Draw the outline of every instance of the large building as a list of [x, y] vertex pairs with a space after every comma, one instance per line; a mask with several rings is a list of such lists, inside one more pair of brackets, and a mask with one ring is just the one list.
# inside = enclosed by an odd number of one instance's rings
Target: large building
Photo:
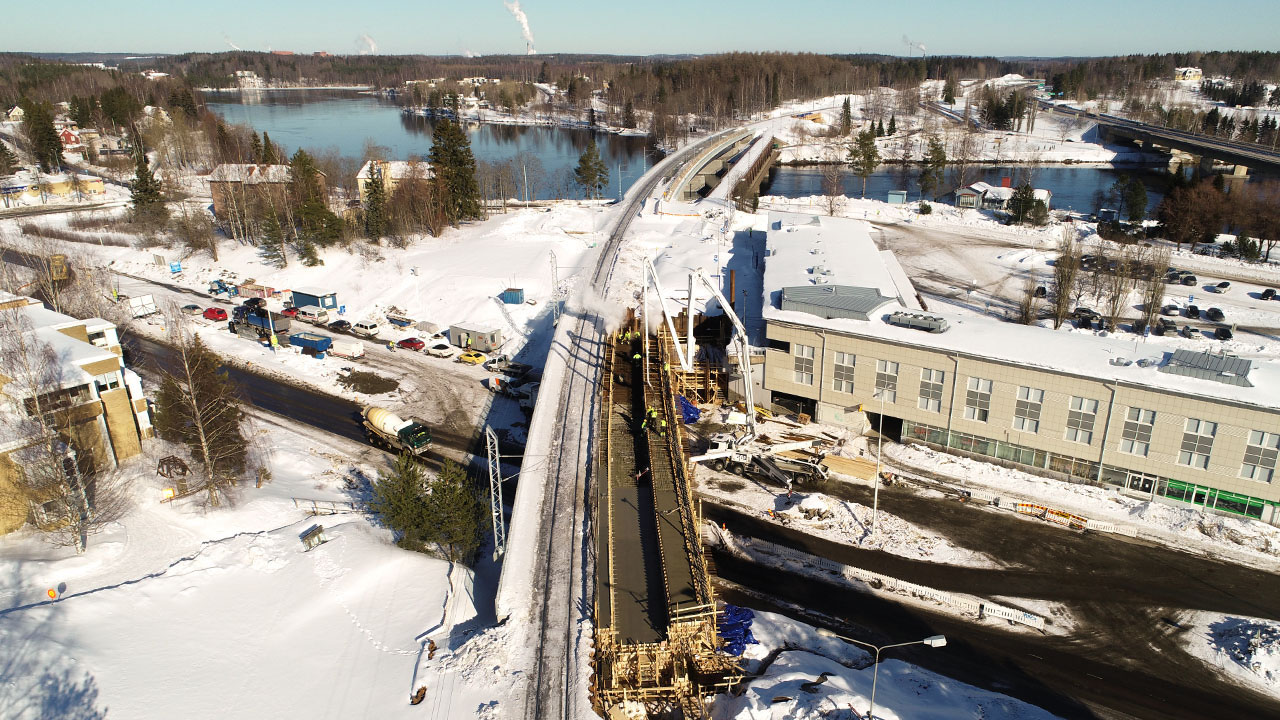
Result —
[[370, 160], [365, 163], [358, 172], [357, 177], [358, 190], [361, 204], [366, 204], [368, 200], [368, 187], [375, 178], [381, 178], [385, 192], [388, 197], [392, 194], [403, 180], [414, 177], [416, 173], [420, 179], [428, 179], [432, 176], [430, 163], [392, 160]]
[[810, 414], [822, 422], [857, 425], [868, 415], [882, 419], [885, 435], [992, 459], [1048, 475], [1111, 484], [1133, 495], [1166, 498], [1279, 523], [1280, 489], [1274, 481], [1280, 440], [1280, 361], [1266, 357], [1238, 357], [1139, 339], [1021, 325], [986, 317], [922, 310], [914, 289], [890, 252], [876, 250], [864, 222], [821, 217], [771, 214], [765, 261], [763, 311], [767, 341], [763, 385], [775, 402]]
[[[40, 508], [35, 499], [22, 500], [21, 467], [14, 454], [32, 443], [34, 437], [22, 430], [31, 414], [36, 393], [45, 408], [53, 407], [59, 433], [73, 451], [82, 472], [110, 470], [119, 462], [142, 453], [142, 441], [155, 435], [139, 377], [125, 367], [115, 325], [102, 319], [78, 320], [48, 309], [35, 299], [0, 292], [0, 315], [4, 320], [4, 333], [20, 333], [23, 343], [6, 342], [5, 367], [0, 369], [0, 453], [0, 534], [19, 528]], [[23, 347], [33, 369], [27, 376], [39, 372], [38, 388], [18, 370], [25, 361], [15, 358], [16, 347]]]

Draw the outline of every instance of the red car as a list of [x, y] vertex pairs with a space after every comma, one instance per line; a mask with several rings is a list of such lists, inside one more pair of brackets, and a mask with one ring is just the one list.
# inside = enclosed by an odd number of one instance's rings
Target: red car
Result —
[[419, 351], [423, 349], [425, 345], [425, 342], [419, 338], [414, 337], [401, 340], [396, 345], [401, 348]]
[[211, 307], [203, 310], [203, 317], [206, 319], [216, 321], [227, 321], [228, 315], [225, 309], [215, 307]]
[[296, 317], [298, 313], [298, 307], [290, 307], [284, 309], [281, 314], [288, 317]]

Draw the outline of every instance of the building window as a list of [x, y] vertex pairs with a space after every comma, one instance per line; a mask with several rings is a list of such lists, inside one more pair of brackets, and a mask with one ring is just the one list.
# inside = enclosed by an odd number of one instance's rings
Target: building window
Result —
[[1098, 405], [1098, 400], [1076, 397], [1072, 397], [1067, 420], [1066, 439], [1084, 444], [1091, 444]]
[[1254, 430], [1250, 432], [1248, 445], [1245, 452], [1244, 461], [1240, 475], [1245, 478], [1263, 482], [1271, 482], [1280, 452], [1280, 434]]
[[875, 384], [876, 397], [886, 403], [896, 403], [897, 377], [900, 365], [896, 362], [878, 360], [876, 368], [877, 372]]
[[795, 375], [794, 380], [797, 384], [812, 385], [814, 381], [814, 347], [800, 344], [794, 344], [794, 369]]
[[1132, 407], [1128, 409], [1122, 432], [1122, 438], [1119, 449], [1123, 452], [1144, 457], [1148, 455], [1149, 447], [1152, 435], [1155, 416], [1155, 411]]
[[991, 380], [972, 377], [968, 379], [964, 418], [981, 422], [987, 422], [989, 416], [992, 384]]
[[854, 377], [856, 362], [856, 357], [853, 353], [835, 352], [834, 357], [834, 378], [833, 389], [839, 392], [852, 393], [854, 389]]
[[1031, 433], [1037, 433], [1039, 428], [1041, 412], [1044, 394], [1044, 390], [1028, 387], [1019, 387], [1015, 407], [1013, 425], [1015, 429]]
[[939, 370], [924, 368], [921, 372], [919, 407], [924, 410], [936, 413], [940, 412], [940, 408], [946, 372]]
[[98, 392], [100, 393], [119, 388], [121, 384], [119, 372], [114, 372], [101, 375], [95, 377], [95, 382]]
[[1179, 458], [1180, 464], [1199, 469], [1207, 469], [1216, 431], [1217, 423], [1191, 418], [1187, 418]]

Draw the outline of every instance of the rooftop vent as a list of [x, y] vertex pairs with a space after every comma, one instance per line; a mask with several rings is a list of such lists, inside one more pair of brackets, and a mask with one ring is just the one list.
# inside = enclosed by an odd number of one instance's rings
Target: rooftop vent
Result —
[[1184, 350], [1176, 350], [1165, 365], [1159, 368], [1160, 372], [1214, 381], [1244, 387], [1254, 387], [1247, 377], [1251, 369], [1251, 361], [1230, 355]]
[[941, 333], [946, 331], [950, 325], [944, 318], [918, 313], [896, 312], [889, 315], [888, 324], [934, 333]]

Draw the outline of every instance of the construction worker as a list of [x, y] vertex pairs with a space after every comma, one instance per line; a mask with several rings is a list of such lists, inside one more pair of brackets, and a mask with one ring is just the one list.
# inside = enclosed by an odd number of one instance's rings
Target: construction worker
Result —
[[641, 353], [637, 352], [633, 354], [632, 361], [634, 364], [639, 365], [642, 359]]
[[387, 348], [390, 352], [394, 352], [394, 344], [392, 341], [388, 341], [387, 344]]
[[666, 432], [667, 422], [664, 418], [659, 420], [659, 424], [660, 436], [666, 438]]

